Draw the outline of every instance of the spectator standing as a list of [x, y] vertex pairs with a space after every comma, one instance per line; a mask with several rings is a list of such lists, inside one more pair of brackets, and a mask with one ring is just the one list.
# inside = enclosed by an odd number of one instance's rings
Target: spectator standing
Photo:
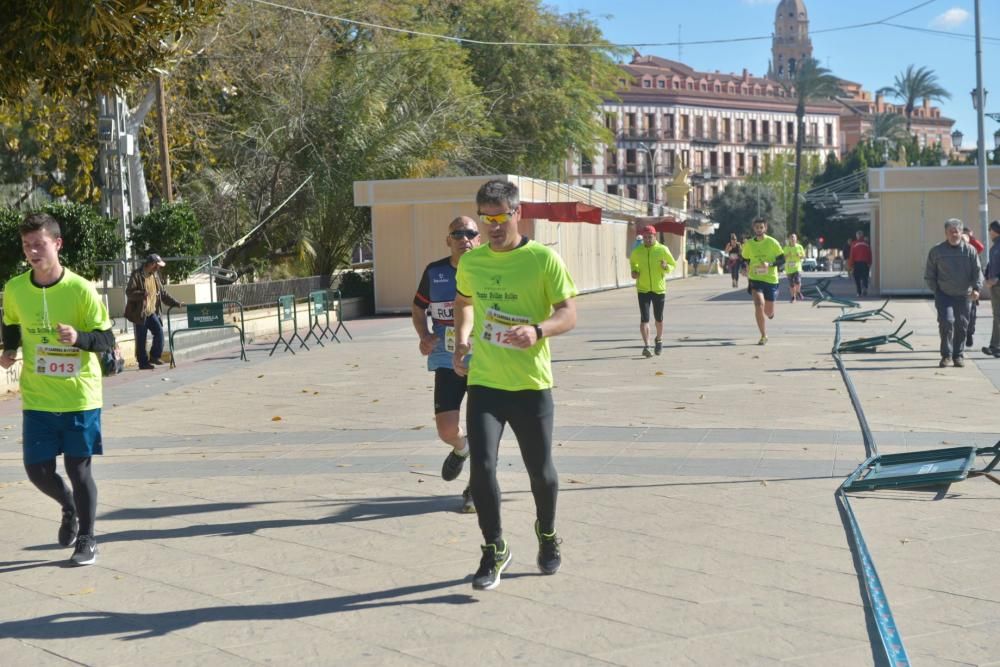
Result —
[[962, 240], [962, 220], [951, 218], [944, 222], [946, 240], [935, 246], [929, 251], [925, 268], [925, 282], [934, 295], [939, 327], [941, 359], [938, 366], [943, 368], [952, 363], [957, 367], [964, 367], [964, 352], [970, 307], [970, 302], [978, 298], [983, 279], [977, 255], [973, 247]]
[[991, 244], [986, 272], [986, 278], [985, 285], [989, 287], [992, 310], [992, 331], [989, 345], [981, 349], [984, 354], [1000, 357], [1000, 220], [993, 220], [989, 226], [989, 235]]
[[[162, 303], [175, 307], [181, 307], [185, 305], [172, 297], [165, 289], [157, 271], [166, 264], [159, 255], [154, 253], [147, 256], [142, 266], [131, 273], [126, 289], [126, 301], [125, 317], [135, 325], [135, 346], [137, 359], [140, 370], [151, 370], [156, 366], [164, 363], [161, 358], [164, 340], [161, 316]], [[146, 348], [147, 334], [152, 334], [151, 348], [148, 353]]]
[[[970, 309], [969, 324], [966, 337], [966, 347], [971, 348], [974, 343], [974, 335], [976, 326], [979, 298], [970, 303]], [[972, 230], [968, 227], [964, 227], [962, 237], [964, 241], [973, 247], [978, 255], [982, 253], [985, 249], [983, 243], [976, 239]]]
[[869, 281], [870, 270], [873, 258], [871, 246], [861, 230], [856, 232], [856, 239], [851, 243], [849, 260], [852, 267], [854, 280], [856, 285], [857, 296], [867, 296]]

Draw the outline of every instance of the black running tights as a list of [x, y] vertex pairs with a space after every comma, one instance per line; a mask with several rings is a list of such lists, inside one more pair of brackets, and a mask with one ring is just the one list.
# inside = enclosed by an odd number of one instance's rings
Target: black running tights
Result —
[[79, 519], [79, 534], [93, 536], [97, 502], [97, 488], [91, 472], [91, 457], [74, 457], [66, 455], [64, 459], [67, 474], [72, 485], [72, 492], [57, 471], [57, 465], [54, 459], [40, 463], [26, 464], [25, 468], [29, 479], [41, 492], [57, 501], [65, 509], [75, 509]]
[[504, 391], [481, 386], [468, 386], [467, 428], [470, 451], [470, 487], [475, 504], [480, 528], [486, 543], [498, 543], [502, 538], [500, 510], [500, 490], [497, 479], [498, 448], [505, 425], [509, 423], [517, 439], [523, 461], [528, 473], [536, 508], [536, 515], [543, 533], [553, 532], [558, 491], [558, 477], [552, 458], [552, 437], [554, 409], [550, 390]]

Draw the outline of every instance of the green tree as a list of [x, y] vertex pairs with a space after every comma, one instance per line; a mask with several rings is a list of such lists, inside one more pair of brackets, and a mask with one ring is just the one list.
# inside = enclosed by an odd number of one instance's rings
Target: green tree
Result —
[[795, 76], [792, 93], [796, 100], [796, 110], [797, 126], [795, 152], [795, 171], [792, 210], [791, 231], [799, 233], [799, 197], [803, 162], [802, 158], [805, 129], [805, 116], [806, 106], [809, 101], [831, 98], [841, 93], [838, 80], [828, 69], [821, 67], [814, 58], [805, 58], [800, 63]]
[[67, 197], [73, 201], [95, 203], [100, 197], [94, 177], [94, 167], [98, 151], [96, 136], [96, 104], [93, 99], [68, 97], [56, 98], [43, 96], [38, 86], [32, 85], [22, 98], [0, 107], [0, 182], [21, 185], [20, 190], [8, 204], [18, 207], [24, 203], [36, 188], [41, 188], [54, 198]]
[[[130, 238], [135, 257], [143, 257], [154, 252], [164, 257], [201, 257], [204, 253], [200, 226], [191, 207], [185, 203], [163, 204], [148, 214], [136, 219], [130, 227]], [[191, 271], [204, 263], [198, 259], [169, 261], [163, 270], [166, 276], [172, 280], [179, 281], [187, 277]]]
[[[91, 206], [75, 203], [54, 203], [43, 206], [40, 210], [53, 216], [60, 225], [63, 241], [63, 247], [60, 253], [61, 263], [83, 277], [92, 280], [102, 277], [102, 269], [98, 262], [111, 262], [121, 256], [125, 244], [118, 235], [116, 222], [99, 214]], [[4, 281], [28, 269], [23, 255], [18, 227], [25, 216], [25, 212], [8, 208], [0, 210], [0, 280]]]
[[883, 157], [889, 153], [890, 149], [894, 149], [901, 144], [908, 144], [910, 139], [905, 119], [897, 113], [875, 113], [870, 116], [871, 125], [865, 136], [883, 149]]
[[929, 101], [942, 101], [950, 98], [950, 93], [938, 84], [937, 76], [933, 71], [924, 67], [917, 68], [913, 65], [909, 65], [905, 71], [895, 76], [893, 85], [881, 88], [878, 92], [882, 94], [887, 94], [904, 101], [904, 109], [906, 120], [906, 133], [911, 134], [912, 116], [918, 100]]
[[[480, 44], [465, 44], [473, 81], [490, 102], [488, 109], [492, 132], [485, 136], [474, 156], [464, 167], [469, 173], [514, 173], [540, 178], [557, 179], [570, 151], [593, 156], [600, 144], [609, 144], [613, 140], [596, 111], [605, 99], [613, 99], [621, 72], [613, 58], [616, 53], [609, 44], [607, 49], [567, 47], [561, 48]], [[484, 42], [535, 42], [573, 44], [607, 44], [598, 27], [585, 13], [557, 14], [537, 0], [469, 0], [461, 3], [445, 3], [449, 13], [445, 22], [452, 34]]]
[[[473, 82], [465, 51], [458, 45], [424, 37], [407, 37], [352, 28], [300, 14], [267, 12], [268, 30], [259, 30], [262, 10], [235, 4], [228, 8], [217, 31], [226, 39], [213, 38], [177, 72], [172, 90], [185, 91], [183, 116], [201, 124], [188, 133], [209, 150], [176, 151], [181, 160], [202, 160], [202, 166], [188, 169], [177, 185], [202, 220], [209, 250], [214, 254], [224, 252], [223, 265], [244, 269], [280, 261], [287, 271], [328, 272], [347, 261], [352, 246], [369, 235], [368, 213], [353, 206], [354, 180], [423, 177], [461, 173], [490, 128], [485, 111], [487, 100]], [[384, 20], [370, 13], [380, 11], [405, 18], [411, 6], [375, 4], [365, 7], [361, 20]], [[309, 184], [288, 201], [289, 196], [309, 178]]]
[[786, 230], [784, 220], [777, 215], [779, 208], [778, 198], [773, 188], [761, 181], [738, 183], [731, 182], [709, 202], [711, 219], [720, 225], [713, 234], [713, 243], [721, 247], [725, 245], [731, 233], [736, 233], [738, 237], [752, 234], [751, 223], [754, 218], [763, 217], [769, 220], [769, 234], [779, 239], [784, 239]]
[[0, 4], [0, 102], [16, 100], [24, 96], [32, 82], [40, 82], [46, 95], [69, 95], [92, 99], [99, 93], [135, 85], [150, 78], [154, 69], [170, 58], [178, 38], [214, 17], [224, 4], [223, 0], [115, 0], [111, 2], [81, 2], [77, 0], [22, 0]]

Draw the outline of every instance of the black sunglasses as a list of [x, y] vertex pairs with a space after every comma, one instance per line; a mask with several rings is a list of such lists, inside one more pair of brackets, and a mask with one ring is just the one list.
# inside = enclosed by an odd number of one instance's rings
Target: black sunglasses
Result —
[[479, 232], [475, 230], [467, 229], [457, 230], [451, 231], [449, 235], [454, 239], [460, 239], [464, 238], [469, 239], [473, 239], [479, 236]]

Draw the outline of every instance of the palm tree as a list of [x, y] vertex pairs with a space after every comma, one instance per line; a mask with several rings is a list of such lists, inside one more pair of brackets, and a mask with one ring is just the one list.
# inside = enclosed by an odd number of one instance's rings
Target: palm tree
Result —
[[922, 67], [915, 69], [914, 65], [909, 65], [901, 75], [896, 75], [894, 85], [882, 88], [877, 93], [886, 94], [905, 101], [906, 128], [907, 134], [911, 134], [912, 116], [917, 100], [936, 101], [942, 101], [950, 98], [950, 93], [938, 84], [937, 77], [932, 70]]
[[871, 125], [865, 135], [875, 144], [885, 142], [885, 155], [887, 155], [889, 147], [894, 147], [899, 144], [909, 142], [910, 136], [906, 128], [906, 121], [900, 114], [892, 112], [877, 112], [868, 117]]
[[800, 62], [792, 84], [792, 92], [796, 99], [796, 110], [797, 126], [795, 152], [795, 175], [791, 231], [798, 233], [798, 216], [800, 185], [802, 165], [803, 140], [805, 132], [805, 114], [807, 102], [834, 97], [841, 93], [839, 81], [828, 69], [821, 67], [814, 58], [805, 58]]

